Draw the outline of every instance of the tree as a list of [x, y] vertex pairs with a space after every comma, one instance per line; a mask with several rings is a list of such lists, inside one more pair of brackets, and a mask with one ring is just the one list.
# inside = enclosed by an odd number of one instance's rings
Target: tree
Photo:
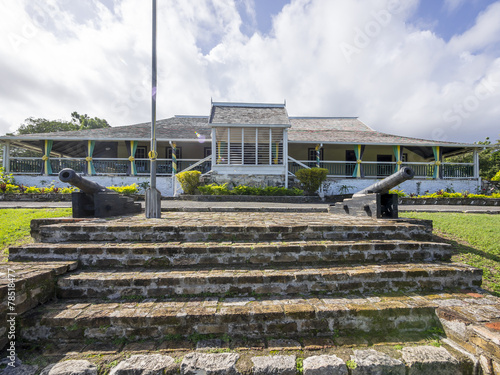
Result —
[[78, 130], [97, 129], [102, 128], [109, 128], [110, 126], [106, 120], [95, 117], [91, 118], [86, 114], [82, 115], [78, 114], [76, 111], [71, 114], [73, 123], [79, 125]]
[[[479, 161], [480, 177], [487, 180], [491, 180], [500, 169], [500, 140], [497, 140], [493, 147], [488, 147], [480, 151], [479, 152]], [[465, 154], [452, 157], [446, 159], [446, 162], [455, 163], [473, 163], [473, 154], [474, 153], [470, 152]], [[474, 143], [480, 145], [493, 145], [487, 136], [485, 142], [481, 142]]]
[[42, 118], [32, 118], [34, 117], [27, 118], [17, 131], [18, 135], [26, 134], [45, 133], [67, 131], [84, 130], [91, 129], [106, 128], [110, 127], [107, 121], [96, 117], [90, 118], [87, 114], [81, 115], [76, 112], [71, 113], [72, 121], [54, 120], [49, 120]]
[[49, 120], [42, 118], [35, 118], [31, 117], [26, 119], [24, 123], [18, 128], [17, 133], [19, 135], [27, 134], [44, 133], [66, 131], [79, 130], [79, 126], [75, 123], [66, 121], [58, 120]]

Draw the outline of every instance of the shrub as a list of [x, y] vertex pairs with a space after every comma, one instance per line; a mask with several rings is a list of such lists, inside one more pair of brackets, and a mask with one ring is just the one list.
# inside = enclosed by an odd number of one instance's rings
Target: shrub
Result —
[[6, 183], [0, 183], [0, 192], [4, 194], [10, 194], [19, 193], [19, 188], [17, 185]]
[[209, 195], [227, 195], [231, 194], [231, 192], [227, 187], [228, 183], [226, 183], [222, 185], [218, 185], [214, 183], [207, 185], [203, 186], [199, 186], [198, 189], [202, 194]]
[[135, 183], [132, 184], [127, 186], [118, 186], [120, 187], [114, 186], [108, 187], [108, 189], [112, 190], [121, 194], [129, 195], [130, 194], [136, 194], [138, 191], [138, 185]]
[[270, 186], [262, 188], [260, 187], [252, 187], [241, 185], [236, 186], [233, 190], [228, 190], [227, 183], [222, 185], [212, 184], [204, 186], [199, 186], [200, 192], [205, 195], [246, 195], [269, 196], [298, 196], [303, 195], [303, 190], [297, 188], [289, 189], [282, 187], [274, 187]]
[[388, 192], [391, 194], [397, 194], [399, 198], [400, 197], [406, 197], [407, 195], [403, 190], [393, 189]]
[[2, 167], [0, 167], [0, 183], [10, 184], [14, 185], [15, 184], [15, 180], [14, 179], [13, 174], [8, 174], [6, 173], [4, 168]]
[[500, 181], [500, 170], [492, 177], [491, 181]]
[[42, 189], [35, 186], [29, 186], [31, 187], [26, 187], [25, 191], [23, 191], [27, 194], [38, 194], [42, 193]]
[[314, 194], [320, 187], [322, 183], [326, 180], [327, 176], [328, 170], [323, 168], [311, 168], [309, 169], [301, 169], [296, 172], [296, 176], [299, 180], [303, 186], [305, 191], [309, 194]]
[[180, 183], [183, 190], [185, 194], [194, 195], [199, 185], [201, 184], [200, 181], [201, 171], [192, 170], [190, 171], [181, 172], [176, 175], [177, 179]]

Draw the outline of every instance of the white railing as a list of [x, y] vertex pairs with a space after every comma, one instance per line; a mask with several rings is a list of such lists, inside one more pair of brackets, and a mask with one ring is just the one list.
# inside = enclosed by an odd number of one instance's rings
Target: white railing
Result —
[[[126, 175], [129, 173], [130, 161], [126, 158], [93, 158], [92, 162], [95, 170], [96, 175]], [[16, 174], [31, 174], [36, 175], [41, 173], [43, 164], [42, 158], [24, 157], [10, 157], [9, 164], [11, 173]], [[86, 173], [88, 164], [85, 158], [50, 158], [50, 162], [52, 169], [52, 174], [58, 174], [61, 169], [68, 168], [74, 169], [78, 173]], [[199, 170], [203, 173], [207, 173], [211, 168], [211, 157], [201, 159], [177, 159], [177, 172], [195, 169]], [[157, 175], [172, 175], [172, 159], [157, 159]], [[149, 159], [135, 159], [135, 164], [138, 175], [149, 175], [150, 171], [150, 163]]]
[[[436, 166], [434, 162], [427, 163], [409, 162], [404, 162], [401, 166], [394, 162], [385, 162], [363, 161], [361, 164], [364, 178], [384, 178], [394, 173], [403, 166], [409, 166], [415, 171], [415, 178], [433, 178], [434, 174], [434, 169]], [[469, 179], [474, 177], [474, 165], [471, 163], [441, 163], [442, 168], [441, 172], [442, 178], [460, 179], [465, 178]], [[328, 170], [328, 177], [337, 177], [341, 178], [352, 177], [357, 163], [356, 162], [334, 161], [320, 161], [320, 167]], [[289, 172], [295, 174], [299, 169], [316, 167], [316, 161], [309, 161], [303, 160], [299, 161], [289, 157]]]

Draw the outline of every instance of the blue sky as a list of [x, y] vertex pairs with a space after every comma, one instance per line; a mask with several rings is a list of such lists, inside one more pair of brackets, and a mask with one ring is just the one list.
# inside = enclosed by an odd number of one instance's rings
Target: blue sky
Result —
[[[296, 116], [357, 116], [375, 130], [419, 138], [468, 142], [500, 137], [500, 0], [181, 0], [158, 0], [158, 119], [180, 114], [208, 115], [211, 98], [218, 101], [281, 102], [286, 99], [289, 114]], [[13, 131], [27, 118], [69, 119], [73, 111], [107, 119], [113, 126], [150, 121], [151, 2], [143, 0], [0, 0], [0, 134]]]

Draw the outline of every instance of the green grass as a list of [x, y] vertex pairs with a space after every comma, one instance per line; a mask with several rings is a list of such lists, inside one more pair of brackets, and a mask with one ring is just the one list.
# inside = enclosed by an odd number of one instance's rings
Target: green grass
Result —
[[452, 257], [453, 262], [465, 263], [483, 269], [483, 288], [500, 296], [500, 215], [476, 214], [448, 213], [420, 213], [412, 212], [403, 214], [400, 216], [422, 219], [426, 219], [433, 220], [434, 233], [453, 245], [456, 254]]
[[8, 256], [8, 247], [29, 242], [31, 240], [30, 233], [30, 223], [32, 219], [71, 216], [71, 208], [62, 208], [60, 209], [0, 209], [0, 248], [2, 257]]

